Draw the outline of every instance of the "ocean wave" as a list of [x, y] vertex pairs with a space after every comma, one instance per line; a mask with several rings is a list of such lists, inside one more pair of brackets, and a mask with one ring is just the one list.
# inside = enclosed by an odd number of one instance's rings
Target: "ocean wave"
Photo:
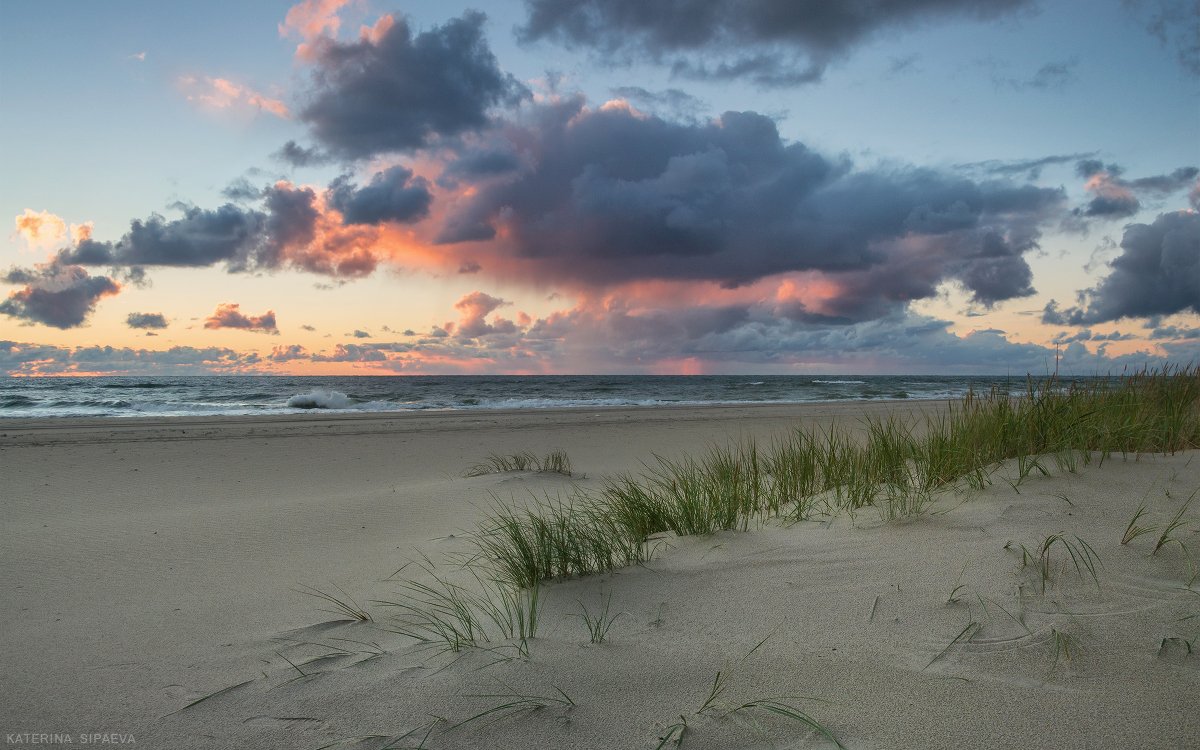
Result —
[[35, 399], [19, 395], [0, 396], [0, 408], [22, 408], [36, 405], [39, 402]]
[[338, 391], [315, 389], [309, 393], [292, 395], [285, 404], [290, 408], [311, 409], [347, 409], [352, 408], [356, 405], [346, 394]]
[[865, 384], [867, 381], [859, 380], [825, 380], [815, 379], [810, 382], [818, 384]]
[[99, 385], [100, 388], [109, 389], [159, 389], [172, 387], [172, 385], [167, 383], [141, 382], [136, 383], [112, 383]]

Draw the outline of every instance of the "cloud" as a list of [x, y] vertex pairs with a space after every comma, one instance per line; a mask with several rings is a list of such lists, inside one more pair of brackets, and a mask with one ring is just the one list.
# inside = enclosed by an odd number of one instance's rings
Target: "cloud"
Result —
[[139, 329], [164, 329], [168, 327], [168, 322], [163, 314], [159, 313], [129, 313], [126, 319], [126, 323], [130, 328]]
[[[380, 262], [416, 248], [413, 239], [398, 229], [397, 223], [363, 214], [357, 218], [378, 218], [381, 222], [373, 225], [347, 224], [339, 211], [326, 204], [333, 194], [281, 180], [259, 191], [257, 207], [228, 203], [214, 210], [176, 204], [183, 216], [169, 219], [159, 214], [130, 222], [130, 230], [117, 241], [96, 241], [88, 237], [58, 253], [56, 262], [89, 266], [119, 266], [135, 277], [143, 273], [141, 267], [204, 267], [223, 264], [229, 272], [247, 272], [288, 267], [336, 277], [360, 277], [372, 273]], [[370, 207], [365, 198], [373, 197], [367, 186], [367, 196], [359, 196], [355, 189], [337, 197], [346, 199], [346, 205], [365, 212]], [[414, 190], [424, 189], [424, 181], [413, 178], [407, 187]]]
[[302, 58], [312, 56], [315, 41], [327, 36], [336, 36], [341, 24], [338, 12], [351, 0], [304, 0], [288, 10], [284, 20], [278, 27], [280, 37], [299, 37], [302, 41], [297, 50], [297, 55]]
[[401, 166], [394, 166], [373, 176], [369, 184], [362, 187], [352, 185], [348, 176], [342, 175], [330, 185], [329, 203], [342, 213], [345, 224], [378, 224], [384, 222], [412, 223], [428, 216], [433, 197], [427, 181], [414, 175], [411, 170]]
[[1188, 328], [1173, 326], [1166, 326], [1162, 327], [1155, 327], [1150, 334], [1151, 340], [1157, 340], [1200, 339], [1200, 327], [1192, 327]]
[[291, 248], [304, 247], [313, 242], [320, 213], [316, 204], [318, 198], [312, 189], [279, 182], [264, 190], [265, 206], [265, 217], [256, 249], [244, 261], [238, 260], [230, 264], [235, 270], [252, 261], [256, 264], [271, 268], [279, 267]]
[[[990, 327], [961, 336], [950, 333], [950, 322], [901, 310], [875, 320], [838, 326], [781, 316], [778, 305], [769, 300], [696, 304], [657, 293], [589, 299], [535, 321], [524, 316], [519, 323], [484, 319], [502, 305], [504, 300], [476, 291], [457, 304], [462, 316], [452, 335], [440, 327], [407, 341], [340, 344], [311, 356], [312, 361], [348, 363], [367, 372], [456, 373], [491, 372], [560, 372], [584, 368], [593, 372], [796, 372], [923, 372], [1049, 374], [1054, 370], [1056, 352], [1053, 347], [1011, 341], [1004, 332]], [[1060, 338], [1060, 372], [1090, 374], [1165, 362], [1164, 356], [1143, 352], [1114, 357], [1104, 351], [1107, 342], [1129, 338], [1122, 334], [1089, 334]], [[1200, 353], [1199, 342], [1173, 341], [1161, 343], [1169, 359]], [[1084, 340], [1101, 342], [1095, 353], [1081, 345]], [[458, 329], [479, 327], [473, 336]]]
[[372, 336], [369, 332], [358, 329], [355, 329], [351, 335], [355, 338], [369, 338]]
[[280, 99], [272, 98], [245, 85], [227, 79], [204, 76], [184, 75], [177, 80], [184, 91], [186, 98], [202, 107], [215, 110], [242, 109], [266, 112], [282, 119], [290, 119], [291, 114], [286, 104]]
[[221, 190], [221, 195], [231, 200], [241, 202], [252, 201], [262, 197], [263, 191], [259, 188], [253, 185], [244, 177], [239, 177], [229, 183], [226, 187]]
[[1053, 342], [1057, 344], [1067, 344], [1075, 342], [1106, 342], [1130, 340], [1134, 338], [1131, 334], [1123, 333], [1116, 331], [1108, 333], [1098, 333], [1086, 328], [1073, 333], [1061, 332], [1053, 338]]
[[520, 168], [520, 158], [513, 150], [501, 149], [491, 150], [487, 148], [468, 152], [452, 160], [445, 165], [437, 181], [443, 187], [454, 189], [463, 180], [469, 181], [509, 174]]
[[1123, 218], [1136, 214], [1143, 207], [1138, 197], [1162, 198], [1191, 186], [1200, 173], [1200, 169], [1191, 166], [1178, 168], [1171, 173], [1129, 180], [1122, 177], [1123, 169], [1117, 164], [1105, 165], [1096, 158], [1078, 161], [1076, 172], [1086, 179], [1085, 189], [1094, 195], [1084, 208], [1076, 209], [1075, 214], [1092, 217]]
[[995, 83], [1006, 85], [1014, 89], [1019, 90], [1060, 91], [1077, 80], [1075, 70], [1078, 66], [1079, 58], [1072, 58], [1068, 60], [1044, 63], [1031, 77], [1025, 79], [1005, 78], [995, 78]]
[[58, 216], [47, 211], [35, 211], [26, 207], [22, 213], [14, 218], [15, 233], [31, 247], [53, 247], [67, 240], [67, 229], [66, 222]]
[[528, 17], [518, 36], [524, 41], [552, 40], [571, 48], [589, 48], [606, 61], [649, 61], [669, 66], [674, 74], [691, 78], [746, 79], [763, 86], [795, 85], [820, 80], [829, 63], [845, 56], [870, 37], [893, 30], [962, 18], [991, 20], [1030, 4], [1024, 0], [869, 0], [851, 3], [804, 3], [791, 0], [685, 0], [669, 3], [648, 3], [643, 0], [527, 0]]
[[1094, 152], [1054, 155], [1032, 159], [1010, 160], [989, 160], [978, 162], [958, 164], [955, 168], [967, 171], [1000, 176], [1007, 178], [1023, 177], [1029, 180], [1037, 180], [1041, 175], [1042, 170], [1046, 167], [1078, 162], [1094, 156]]
[[258, 316], [248, 316], [240, 312], [240, 305], [236, 303], [223, 303], [218, 305], [215, 311], [204, 323], [204, 328], [211, 329], [231, 328], [268, 333], [278, 335], [275, 313], [270, 311]]
[[300, 345], [290, 345], [286, 346], [278, 345], [273, 347], [271, 353], [266, 356], [266, 359], [273, 362], [287, 362], [301, 360], [308, 360], [311, 356], [307, 349]]
[[1135, 18], [1145, 26], [1146, 31], [1159, 40], [1164, 47], [1173, 51], [1181, 67], [1190, 75], [1200, 77], [1200, 6], [1193, 0], [1124, 0], [1123, 5], [1134, 14]]
[[70, 348], [0, 340], [0, 373], [12, 375], [99, 374], [199, 374], [253, 371], [260, 361], [259, 355], [252, 353], [241, 353], [225, 348], [174, 347], [167, 350], [153, 350], [96, 346]]
[[512, 322], [498, 317], [491, 324], [485, 321], [486, 316], [501, 307], [512, 303], [479, 291], [475, 291], [463, 297], [453, 305], [462, 315], [455, 328], [455, 335], [460, 338], [475, 338], [500, 333], [512, 333], [517, 329]]
[[121, 288], [114, 279], [104, 276], [91, 276], [83, 267], [52, 262], [29, 269], [13, 268], [3, 279], [6, 283], [26, 285], [21, 289], [10, 293], [7, 299], [0, 304], [0, 313], [32, 323], [39, 323], [61, 329], [75, 328], [82, 325], [102, 298], [118, 294]]
[[1161, 214], [1152, 224], [1132, 224], [1126, 227], [1121, 244], [1122, 253], [1109, 263], [1110, 273], [1096, 286], [1081, 292], [1079, 306], [1063, 310], [1052, 299], [1043, 312], [1042, 322], [1063, 325], [1087, 325], [1131, 317], [1145, 317], [1185, 312], [1200, 313], [1200, 215], [1190, 210]]
[[[1022, 255], [1037, 247], [1040, 223], [1061, 212], [1063, 192], [997, 180], [975, 181], [937, 171], [904, 166], [856, 170], [846, 158], [830, 159], [780, 137], [773, 121], [760, 114], [730, 112], [711, 122], [689, 125], [646, 115], [619, 101], [591, 110], [578, 98], [567, 98], [528, 108], [523, 121], [507, 126], [502, 137], [524, 149], [521, 170], [480, 184], [470, 195], [457, 198], [442, 211], [438, 241], [447, 244], [470, 243], [473, 260], [494, 273], [593, 287], [651, 279], [693, 279], [738, 286], [781, 273], [819, 270], [843, 292], [823, 313], [852, 320], [883, 314], [889, 306], [933, 295], [940, 283], [951, 279], [964, 285], [977, 301], [987, 305], [1031, 293], [1031, 272]], [[496, 149], [495, 137], [478, 148]]]
[[405, 19], [386, 16], [356, 41], [345, 43], [323, 37], [314, 44], [312, 86], [299, 117], [310, 126], [313, 135], [327, 150], [345, 158], [360, 158], [391, 151], [412, 151], [445, 136], [452, 136], [485, 126], [489, 108], [525, 96], [526, 90], [515, 79], [501, 71], [483, 35], [484, 14], [470, 10], [462, 16], [414, 35]]
[[145, 220], [132, 220], [129, 232], [116, 243], [95, 241], [90, 238], [78, 243], [60, 257], [63, 261], [88, 265], [207, 266], [223, 261], [235, 266], [245, 266], [255, 256], [266, 218], [261, 212], [242, 209], [232, 204], [226, 204], [217, 209], [209, 210], [184, 206], [182, 219], [168, 220], [156, 213]]
[[679, 118], [693, 118], [708, 107], [703, 101], [677, 88], [670, 88], [659, 91], [651, 91], [639, 86], [622, 86], [611, 89], [611, 93], [616, 97], [627, 100], [647, 110]]
[[330, 157], [316, 148], [307, 148], [298, 144], [293, 140], [289, 140], [278, 150], [271, 155], [274, 158], [289, 164], [294, 167], [303, 167], [319, 165], [330, 161]]

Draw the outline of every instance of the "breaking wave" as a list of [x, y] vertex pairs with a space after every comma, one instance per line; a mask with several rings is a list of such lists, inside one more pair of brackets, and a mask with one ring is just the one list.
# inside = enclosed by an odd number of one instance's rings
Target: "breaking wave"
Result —
[[330, 390], [315, 389], [309, 393], [293, 395], [287, 402], [287, 406], [291, 408], [310, 409], [343, 409], [352, 408], [356, 405], [345, 393]]

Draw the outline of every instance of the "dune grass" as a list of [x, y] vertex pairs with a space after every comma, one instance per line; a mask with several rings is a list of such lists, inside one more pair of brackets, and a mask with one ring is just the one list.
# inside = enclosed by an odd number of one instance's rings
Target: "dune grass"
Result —
[[1179, 546], [1187, 554], [1187, 548], [1175, 533], [1190, 524], [1183, 517], [1195, 495], [1194, 492], [1192, 498], [1185, 502], [1164, 528], [1155, 545], [1152, 554], [1156, 555], [1164, 548], [1172, 544]]
[[543, 473], [557, 473], [568, 477], [573, 476], [571, 462], [567, 452], [557, 448], [541, 458], [528, 450], [512, 454], [491, 454], [486, 461], [469, 467], [464, 473], [465, 477], [476, 477], [488, 474], [524, 471]]
[[347, 593], [339, 587], [335, 586], [339, 595], [335, 595], [311, 586], [304, 585], [294, 590], [300, 593], [320, 599], [331, 605], [334, 609], [322, 609], [321, 611], [342, 616], [350, 620], [369, 622], [374, 618]]
[[[495, 639], [515, 640], [523, 653], [538, 627], [538, 588], [543, 581], [603, 573], [649, 560], [663, 536], [709, 534], [725, 530], [745, 530], [771, 521], [798, 522], [874, 508], [886, 522], [921, 516], [941, 492], [986, 488], [1003, 462], [1016, 459], [1015, 489], [1030, 476], [1045, 474], [1049, 456], [1066, 472], [1116, 454], [1169, 453], [1200, 446], [1200, 366], [1136, 372], [1121, 378], [1028, 381], [1023, 393], [1014, 397], [1007, 392], [971, 393], [942, 412], [910, 423], [894, 416], [867, 420], [857, 432], [838, 425], [816, 430], [799, 430], [764, 445], [745, 440], [681, 459], [656, 456], [639, 471], [608, 478], [599, 487], [520, 503], [494, 500], [491, 510], [473, 537], [478, 550], [463, 567], [473, 579], [464, 585], [436, 575], [429, 563], [421, 580], [404, 583], [397, 601], [381, 602], [397, 611], [398, 631], [452, 652]], [[1087, 541], [1061, 533], [1046, 537], [1032, 550], [1021, 544], [1022, 566], [1037, 570], [1043, 593], [1053, 574], [1052, 558], [1059, 549], [1081, 577], [1088, 575], [1099, 586], [1098, 557]], [[479, 471], [541, 470], [570, 472], [567, 454], [557, 450], [541, 460], [529, 452], [491, 458]], [[323, 599], [344, 616], [364, 620], [370, 615], [348, 598], [310, 589], [305, 592]], [[1185, 503], [1156, 541], [1155, 551], [1180, 542]], [[1143, 533], [1138, 512], [1128, 526], [1123, 543]]]
[[591, 644], [601, 644], [606, 640], [608, 632], [617, 618], [626, 613], [620, 612], [610, 615], [612, 597], [610, 592], [604, 601], [603, 609], [596, 612], [591, 612], [581, 600], [579, 603], [582, 611], [579, 616], [583, 621], [588, 632]]
[[1025, 544], [1014, 545], [1010, 542], [1005, 549], [1019, 550], [1021, 555], [1020, 569], [1033, 568], [1038, 577], [1043, 594], [1047, 585], [1054, 578], [1053, 553], [1055, 549], [1061, 548], [1069, 558], [1077, 574], [1082, 578], [1086, 572], [1099, 589], [1099, 575], [1097, 569], [1101, 562], [1093, 547], [1080, 537], [1074, 536], [1072, 541], [1062, 531], [1048, 536], [1031, 551]]
[[651, 555], [650, 539], [667, 532], [682, 536], [748, 529], [774, 518], [796, 522], [874, 508], [886, 522], [921, 516], [941, 492], [988, 487], [1002, 462], [1016, 459], [1017, 478], [1009, 481], [1017, 491], [1028, 478], [1046, 474], [1049, 459], [1068, 472], [1115, 454], [1169, 453], [1200, 446], [1200, 367], [1168, 368], [1109, 379], [1028, 381], [1023, 393], [1015, 397], [1006, 392], [970, 393], [940, 414], [908, 423], [896, 417], [867, 420], [859, 432], [840, 426], [796, 432], [763, 446], [751, 440], [711, 448], [701, 456], [655, 457], [638, 472], [609, 477], [600, 488], [520, 507], [498, 503], [478, 534], [481, 551], [508, 584], [524, 588], [543, 580], [604, 572], [644, 561]]
[[528, 656], [528, 640], [536, 635], [540, 614], [540, 585], [536, 582], [527, 588], [516, 587], [485, 577], [476, 565], [469, 564], [462, 566], [468, 576], [467, 580], [459, 582], [438, 574], [429, 562], [420, 566], [432, 582], [408, 580], [402, 584], [396, 599], [375, 601], [378, 605], [392, 608], [395, 613], [389, 630], [427, 644], [439, 651], [457, 652], [497, 640], [510, 641], [520, 655]]

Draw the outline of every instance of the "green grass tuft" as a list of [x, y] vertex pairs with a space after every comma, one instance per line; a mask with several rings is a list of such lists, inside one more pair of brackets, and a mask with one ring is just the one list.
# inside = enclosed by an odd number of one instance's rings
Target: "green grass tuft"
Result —
[[527, 451], [505, 455], [492, 453], [485, 462], [473, 465], [464, 472], [464, 477], [475, 477], [495, 473], [526, 471], [561, 474], [569, 477], [573, 475], [570, 457], [562, 449], [557, 449], [540, 458], [534, 453]]

